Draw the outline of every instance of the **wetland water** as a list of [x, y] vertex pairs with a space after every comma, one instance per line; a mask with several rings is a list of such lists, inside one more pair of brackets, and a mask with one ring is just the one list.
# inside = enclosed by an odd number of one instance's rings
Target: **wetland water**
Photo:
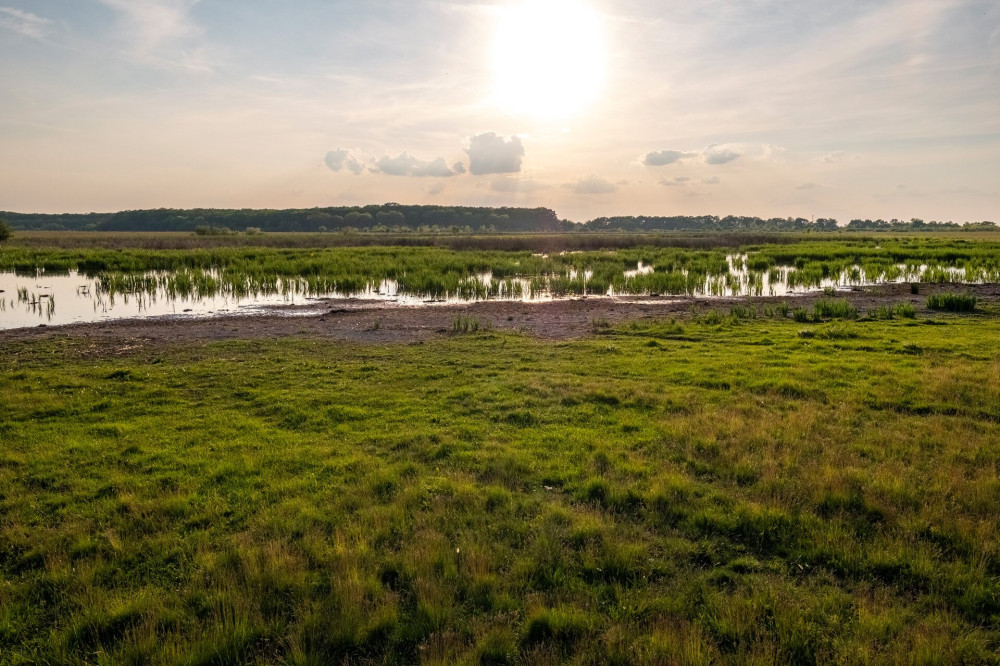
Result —
[[[492, 300], [539, 302], [585, 297], [594, 298], [691, 296], [727, 298], [745, 296], [794, 296], [828, 288], [843, 289], [859, 286], [919, 281], [926, 276], [927, 266], [897, 265], [892, 272], [869, 277], [861, 267], [851, 267], [834, 276], [804, 280], [793, 267], [773, 267], [765, 271], [749, 271], [745, 254], [728, 256], [728, 271], [713, 275], [695, 275], [684, 272], [661, 274], [640, 262], [633, 270], [626, 270], [608, 286], [605, 281], [594, 289], [591, 271], [570, 271], [563, 275], [495, 278], [489, 272], [462, 277], [453, 292], [408, 293], [394, 280], [382, 280], [346, 292], [325, 281], [298, 277], [273, 277], [254, 280], [233, 278], [214, 271], [192, 271], [86, 275], [75, 271], [59, 274], [36, 274], [0, 273], [0, 329], [157, 317], [202, 318], [226, 315], [257, 314], [267, 309], [292, 314], [314, 314], [323, 300], [335, 298], [376, 301], [410, 307]], [[966, 276], [963, 269], [936, 268], [935, 281], [963, 282]]]
[[[118, 292], [105, 288], [99, 278], [71, 272], [67, 274], [27, 276], [12, 273], [0, 273], [0, 330], [45, 325], [49, 326], [137, 318], [170, 317], [209, 317], [223, 315], [256, 313], [269, 307], [306, 304], [311, 300], [299, 293], [263, 293], [242, 297], [220, 291], [214, 294], [196, 293], [181, 295], [164, 288], [139, 292]], [[165, 275], [148, 274], [144, 276], [157, 279]]]

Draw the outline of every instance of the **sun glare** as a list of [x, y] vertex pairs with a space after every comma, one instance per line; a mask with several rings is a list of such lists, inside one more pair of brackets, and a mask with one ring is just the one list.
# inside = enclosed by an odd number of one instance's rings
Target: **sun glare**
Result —
[[589, 4], [580, 0], [530, 0], [504, 9], [497, 31], [493, 54], [495, 81], [494, 95], [497, 104], [511, 112], [553, 119], [571, 116], [584, 108], [596, 98], [603, 84], [606, 60], [604, 32], [600, 14]]

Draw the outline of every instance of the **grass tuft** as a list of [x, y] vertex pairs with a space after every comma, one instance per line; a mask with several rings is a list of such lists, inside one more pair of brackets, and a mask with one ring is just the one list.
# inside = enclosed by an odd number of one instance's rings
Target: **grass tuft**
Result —
[[814, 304], [813, 316], [814, 320], [819, 321], [825, 319], [856, 319], [858, 316], [858, 311], [847, 299], [831, 300], [821, 299]]
[[945, 293], [932, 295], [927, 298], [926, 304], [929, 309], [956, 312], [971, 312], [975, 310], [977, 305], [978, 299], [970, 294]]
[[572, 647], [574, 643], [581, 639], [591, 630], [592, 620], [588, 615], [575, 609], [562, 607], [538, 610], [531, 614], [526, 623], [522, 640], [522, 644], [530, 646], [546, 643], [554, 644], [564, 651]]

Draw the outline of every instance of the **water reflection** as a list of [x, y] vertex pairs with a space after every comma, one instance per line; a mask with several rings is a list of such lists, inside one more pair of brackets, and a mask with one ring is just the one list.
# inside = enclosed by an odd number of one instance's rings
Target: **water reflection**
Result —
[[0, 329], [141, 317], [197, 317], [254, 312], [271, 306], [306, 305], [327, 298], [367, 299], [408, 306], [489, 300], [537, 302], [568, 298], [691, 295], [712, 297], [769, 296], [795, 295], [822, 289], [841, 289], [897, 282], [975, 282], [998, 276], [968, 275], [963, 268], [906, 263], [864, 267], [852, 266], [834, 271], [822, 265], [770, 266], [751, 255], [730, 255], [710, 273], [673, 266], [657, 266], [641, 263], [612, 274], [570, 268], [560, 274], [526, 276], [496, 275], [486, 272], [469, 275], [406, 275], [375, 281], [352, 277], [335, 280], [319, 275], [287, 277], [236, 274], [193, 269], [170, 272], [130, 273], [106, 273], [91, 277], [75, 272], [60, 274], [34, 274], [0, 273]]
[[181, 317], [201, 317], [254, 311], [271, 306], [308, 304], [309, 299], [297, 293], [277, 293], [240, 296], [227, 291], [179, 293], [175, 290], [160, 287], [166, 283], [167, 274], [152, 274], [138, 277], [152, 278], [143, 290], [118, 290], [103, 277], [89, 277], [74, 271], [63, 274], [26, 275], [14, 273], [0, 273], [0, 330], [34, 326], [106, 321], [118, 319], [170, 316]]

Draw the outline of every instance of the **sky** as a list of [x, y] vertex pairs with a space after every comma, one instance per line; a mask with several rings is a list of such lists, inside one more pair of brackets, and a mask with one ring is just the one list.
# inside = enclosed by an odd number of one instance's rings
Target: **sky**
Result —
[[497, 0], [489, 3], [436, 0], [0, 0], [0, 210], [23, 212], [84, 212], [163, 207], [289, 208], [387, 203], [550, 207], [565, 219], [582, 221], [605, 215], [727, 215], [908, 219], [1000, 222], [1000, 4], [995, 0], [620, 0]]

